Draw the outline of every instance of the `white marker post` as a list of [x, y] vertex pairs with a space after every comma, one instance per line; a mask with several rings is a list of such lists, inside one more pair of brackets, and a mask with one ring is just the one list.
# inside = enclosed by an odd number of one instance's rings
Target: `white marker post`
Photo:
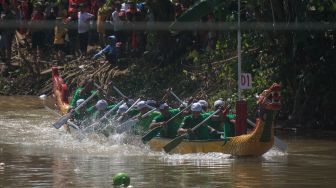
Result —
[[241, 2], [242, 1], [238, 0], [238, 19], [237, 38], [237, 42], [238, 70], [238, 100], [236, 104], [236, 118], [235, 135], [238, 136], [246, 133], [247, 125], [246, 127], [247, 111], [247, 102], [243, 100], [241, 100], [241, 88], [242, 90], [241, 83], [241, 36], [241, 31], [240, 14], [240, 10]]
[[240, 7], [241, 3], [240, 0], [238, 0], [238, 20], [237, 37], [237, 44], [238, 66], [238, 101], [242, 100], [241, 99], [241, 89], [240, 85], [241, 81], [241, 39], [240, 22]]

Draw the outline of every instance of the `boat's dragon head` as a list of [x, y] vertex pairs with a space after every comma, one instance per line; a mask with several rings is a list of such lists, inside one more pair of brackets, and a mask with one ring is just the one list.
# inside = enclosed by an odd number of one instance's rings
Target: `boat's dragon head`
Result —
[[258, 96], [257, 97], [257, 104], [261, 106], [266, 109], [271, 110], [280, 110], [281, 106], [281, 94], [280, 92], [281, 88], [279, 84], [275, 83], [273, 83], [273, 85], [269, 88], [265, 90]]

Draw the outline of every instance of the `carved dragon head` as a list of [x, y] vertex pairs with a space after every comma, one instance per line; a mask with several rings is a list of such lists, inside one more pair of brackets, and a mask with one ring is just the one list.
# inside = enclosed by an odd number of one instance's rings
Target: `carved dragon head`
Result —
[[275, 83], [271, 86], [271, 87], [265, 90], [258, 96], [257, 97], [257, 103], [266, 109], [273, 110], [280, 110], [281, 106], [281, 95], [280, 90], [281, 88], [279, 84]]

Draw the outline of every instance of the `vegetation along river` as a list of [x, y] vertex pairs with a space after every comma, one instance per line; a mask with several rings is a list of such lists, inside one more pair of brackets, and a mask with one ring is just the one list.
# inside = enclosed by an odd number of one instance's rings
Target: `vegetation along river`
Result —
[[65, 134], [63, 129], [56, 130], [51, 125], [58, 117], [46, 110], [41, 102], [37, 97], [29, 96], [0, 97], [0, 187], [112, 187], [112, 176], [119, 172], [129, 173], [132, 187], [158, 187], [162, 188], [167, 187], [336, 187], [336, 143], [332, 136], [328, 136], [313, 132], [303, 135], [290, 132], [277, 132], [278, 137], [288, 144], [288, 153], [283, 153], [274, 148], [261, 157], [255, 158], [237, 158], [219, 153], [176, 155], [172, 155], [161, 152], [152, 152], [147, 146], [140, 143], [138, 138], [129, 138], [125, 135], [113, 135], [108, 138], [97, 135], [92, 135], [81, 141], [69, 134]]

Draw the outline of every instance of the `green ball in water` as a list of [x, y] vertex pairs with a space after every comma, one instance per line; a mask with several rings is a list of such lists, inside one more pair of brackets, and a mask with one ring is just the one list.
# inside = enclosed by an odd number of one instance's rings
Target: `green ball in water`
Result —
[[130, 184], [130, 179], [128, 175], [129, 174], [123, 173], [119, 173], [114, 176], [113, 177], [113, 185], [117, 185], [118, 186], [122, 185], [126, 187]]

